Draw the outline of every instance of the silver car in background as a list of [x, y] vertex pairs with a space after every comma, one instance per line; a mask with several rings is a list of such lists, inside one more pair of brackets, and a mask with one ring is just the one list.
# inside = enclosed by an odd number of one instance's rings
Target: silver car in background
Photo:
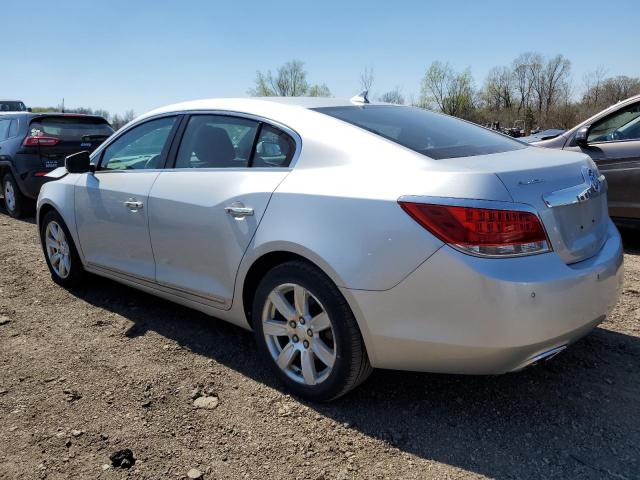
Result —
[[67, 158], [66, 167], [50, 174], [60, 179], [45, 184], [39, 197], [37, 218], [43, 249], [54, 281], [67, 287], [79, 283], [85, 271], [101, 275], [253, 330], [261, 353], [279, 378], [297, 395], [316, 400], [329, 400], [342, 395], [365, 380], [373, 367], [464, 374], [497, 374], [516, 370], [554, 355], [601, 323], [616, 302], [622, 279], [622, 250], [620, 236], [607, 214], [606, 182], [587, 155], [531, 147], [467, 122], [412, 107], [368, 103], [366, 96], [352, 99], [218, 99], [189, 102], [151, 111], [121, 129], [90, 156], [85, 152]]

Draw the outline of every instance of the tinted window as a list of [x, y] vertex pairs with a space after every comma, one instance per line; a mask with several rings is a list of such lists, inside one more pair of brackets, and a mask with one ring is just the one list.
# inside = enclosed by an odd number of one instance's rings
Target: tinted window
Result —
[[237, 117], [216, 115], [195, 115], [190, 118], [178, 151], [175, 168], [228, 168], [247, 167], [251, 153], [258, 125], [256, 121]]
[[588, 142], [597, 142], [627, 140], [640, 139], [640, 102], [626, 107], [603, 119], [595, 123], [589, 131], [588, 138]]
[[114, 170], [149, 169], [162, 168], [164, 163], [164, 148], [170, 133], [176, 121], [176, 117], [167, 117], [159, 119], [148, 121], [126, 132], [107, 147], [103, 154], [100, 169]]
[[315, 110], [355, 125], [434, 159], [441, 159], [499, 153], [526, 148], [523, 144], [473, 124], [448, 116], [413, 107], [401, 107], [381, 105], [367, 105], [363, 106], [327, 107], [315, 109]]
[[295, 143], [291, 137], [283, 132], [275, 128], [265, 124], [261, 129], [252, 163], [252, 167], [285, 167], [289, 165], [295, 151]]
[[113, 130], [110, 126], [107, 121], [101, 118], [88, 117], [62, 116], [53, 116], [49, 117], [37, 118], [30, 123], [29, 128], [29, 136], [36, 137], [41, 136], [58, 138], [63, 141], [100, 141], [104, 140], [112, 134]]
[[0, 101], [0, 111], [27, 111], [27, 107], [25, 106], [23, 102], [15, 101]]

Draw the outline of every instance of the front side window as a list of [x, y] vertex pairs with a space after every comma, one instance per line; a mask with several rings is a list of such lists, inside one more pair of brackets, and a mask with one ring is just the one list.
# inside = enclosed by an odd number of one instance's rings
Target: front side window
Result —
[[219, 115], [195, 115], [190, 118], [182, 139], [176, 158], [175, 168], [237, 168], [248, 167], [255, 138], [258, 127], [258, 122], [243, 118]]
[[443, 159], [500, 153], [527, 148], [522, 143], [465, 121], [414, 107], [379, 105], [326, 107], [314, 109], [319, 112], [347, 122], [399, 144], [433, 159]]
[[587, 142], [595, 142], [618, 141], [640, 139], [640, 102], [626, 107], [599, 121], [594, 124], [589, 131]]
[[165, 117], [146, 122], [126, 132], [109, 145], [104, 151], [100, 165], [100, 170], [125, 170], [156, 169], [164, 167], [165, 147], [177, 117]]
[[257, 142], [254, 156], [252, 162], [252, 167], [288, 167], [295, 151], [295, 143], [291, 137], [283, 132], [275, 128], [268, 125], [263, 125]]

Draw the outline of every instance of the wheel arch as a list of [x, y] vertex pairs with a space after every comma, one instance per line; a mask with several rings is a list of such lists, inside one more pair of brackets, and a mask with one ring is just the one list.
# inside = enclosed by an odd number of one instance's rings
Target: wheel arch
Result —
[[298, 245], [279, 246], [269, 251], [262, 251], [251, 260], [245, 274], [241, 276], [241, 307], [248, 326], [253, 330], [252, 319], [252, 311], [253, 295], [260, 281], [269, 270], [287, 261], [298, 260], [308, 263], [323, 272], [338, 288], [347, 302], [355, 318], [367, 349], [371, 346], [370, 333], [360, 310], [349, 290], [345, 288], [339, 275], [327, 265], [311, 251], [309, 251]]
[[308, 263], [319, 269], [326, 274], [325, 270], [306, 257], [300, 254], [285, 250], [274, 250], [263, 254], [255, 259], [251, 264], [244, 276], [242, 287], [242, 307], [248, 323], [252, 328], [252, 317], [251, 312], [253, 300], [253, 294], [261, 280], [271, 269], [286, 262], [296, 260]]

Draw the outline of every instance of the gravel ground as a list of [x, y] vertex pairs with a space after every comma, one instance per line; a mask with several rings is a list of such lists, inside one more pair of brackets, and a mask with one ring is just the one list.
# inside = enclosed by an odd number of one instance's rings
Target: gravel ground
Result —
[[[258, 359], [251, 333], [104, 279], [91, 278], [88, 286], [69, 292], [51, 282], [41, 253], [33, 220], [17, 221], [0, 212], [0, 479], [90, 479], [151, 478], [156, 479], [213, 478], [423, 478], [555, 478], [640, 479], [640, 234], [626, 233], [626, 281], [623, 295], [610, 320], [549, 363], [519, 373], [493, 377], [471, 377], [378, 371], [357, 391], [329, 405], [308, 404], [284, 393]], [[136, 459], [129, 469], [111, 467], [110, 454], [128, 448]]]

